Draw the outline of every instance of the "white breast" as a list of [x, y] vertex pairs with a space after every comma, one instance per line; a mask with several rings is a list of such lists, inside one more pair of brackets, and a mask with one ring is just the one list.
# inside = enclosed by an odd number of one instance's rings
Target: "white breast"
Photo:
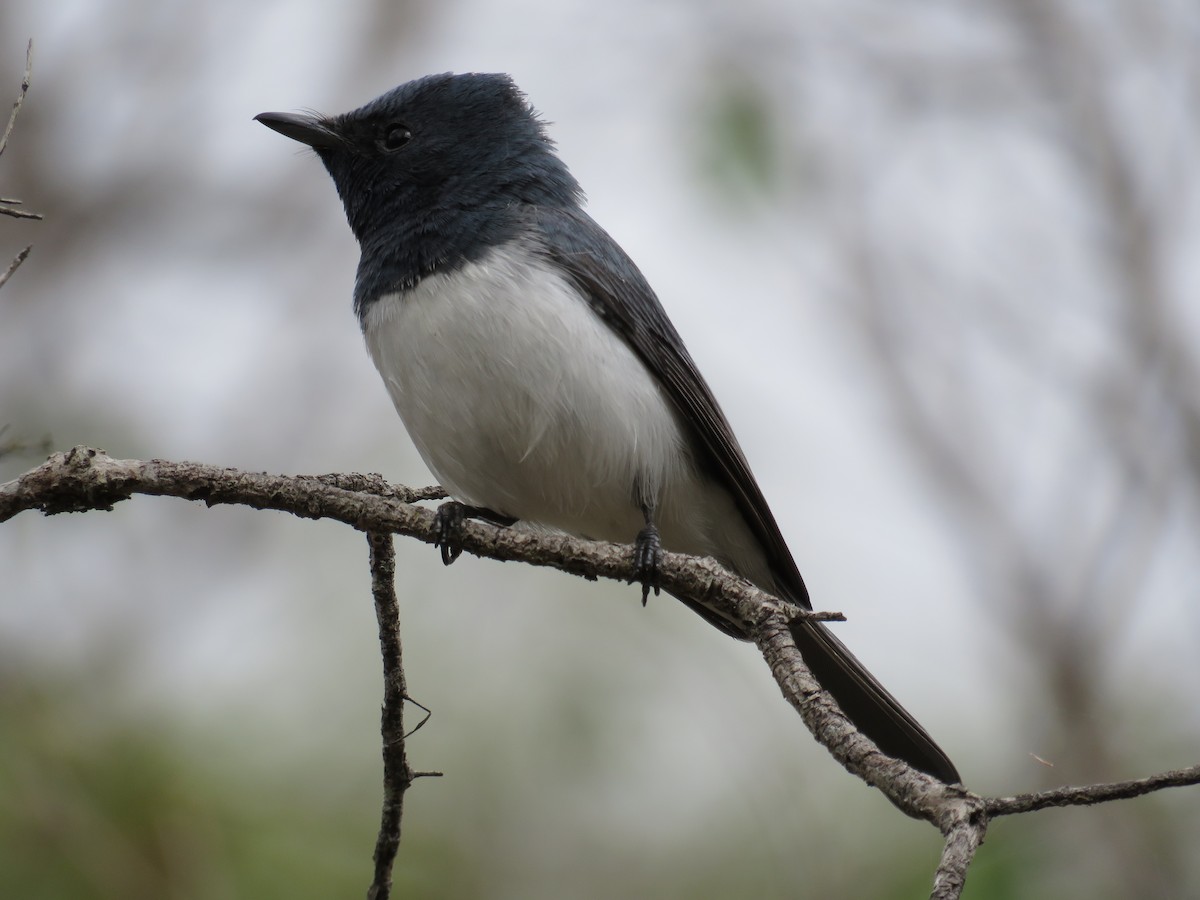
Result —
[[414, 290], [381, 298], [366, 310], [363, 326], [367, 347], [413, 440], [429, 467], [455, 498], [516, 517], [599, 538], [630, 541], [642, 523], [634, 491], [656, 500], [671, 484], [690, 477], [675, 412], [635, 353], [595, 315], [571, 284], [552, 267], [511, 243], [448, 275], [427, 276]]
[[556, 269], [512, 243], [450, 274], [426, 277], [415, 289], [381, 298], [368, 307], [362, 323], [368, 350], [414, 443], [431, 470], [456, 500], [594, 539], [630, 543], [645, 522], [637, 498], [651, 499], [665, 548], [679, 552], [712, 556], [769, 590], [772, 583], [766, 559], [727, 490], [694, 467], [676, 411], [639, 358], [589, 307], [577, 291]]

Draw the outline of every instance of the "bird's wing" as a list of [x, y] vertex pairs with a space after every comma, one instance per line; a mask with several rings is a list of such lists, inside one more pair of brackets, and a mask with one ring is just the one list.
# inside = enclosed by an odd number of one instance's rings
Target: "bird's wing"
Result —
[[778, 589], [789, 601], [811, 609], [804, 581], [727, 420], [658, 299], [637, 267], [605, 231], [581, 210], [538, 207], [535, 220], [544, 237], [544, 250], [554, 263], [566, 271], [597, 314], [622, 336], [665, 390], [707, 455], [706, 462], [715, 478], [725, 485], [766, 554]]
[[[778, 591], [787, 599], [807, 609], [812, 609], [805, 583], [728, 422], [668, 316], [642, 274], [615, 241], [585, 213], [578, 209], [537, 207], [531, 213], [542, 240], [542, 251], [568, 274], [595, 312], [626, 340], [681, 413], [706, 455], [710, 472], [728, 489], [766, 554]], [[827, 628], [818, 623], [798, 621], [790, 628], [803, 657], [822, 686], [833, 695], [847, 716], [884, 751], [950, 784], [961, 780], [952, 762], [915, 719], [901, 705]]]

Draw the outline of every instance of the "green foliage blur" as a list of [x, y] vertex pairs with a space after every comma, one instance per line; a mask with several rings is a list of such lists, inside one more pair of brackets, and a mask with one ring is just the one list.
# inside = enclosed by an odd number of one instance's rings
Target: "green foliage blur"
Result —
[[[110, 717], [80, 697], [103, 692], [103, 685], [56, 678], [37, 683], [8, 671], [0, 685], [0, 864], [5, 896], [30, 900], [233, 900], [237, 898], [287, 897], [299, 900], [362, 896], [369, 882], [378, 803], [369, 790], [331, 791], [330, 784], [358, 781], [335, 766], [287, 763], [267, 767], [230, 753], [219, 721], [190, 734], [167, 715], [132, 720]], [[604, 848], [575, 847], [574, 852], [591, 856], [592, 878], [576, 875], [550, 852], [513, 880], [503, 859], [465, 839], [457, 819], [482, 810], [435, 811], [443, 782], [419, 779], [409, 794], [394, 896], [469, 900], [509, 896], [668, 897], [689, 900], [791, 896], [909, 898], [925, 896], [937, 852], [936, 841], [923, 841], [924, 851], [915, 853], [908, 841], [891, 847], [864, 840], [862, 864], [814, 866], [801, 893], [765, 864], [753, 830], [738, 833], [736, 821], [709, 823], [669, 850], [646, 848], [646, 857], [633, 864], [603, 859]], [[1017, 900], [1030, 897], [1022, 871], [1038, 863], [1036, 842], [1014, 828], [994, 833], [972, 873], [966, 895], [971, 900]], [[813, 808], [807, 812], [812, 829], [837, 810]], [[798, 854], [813, 835], [796, 834]], [[371, 743], [378, 737], [365, 733], [352, 739]]]

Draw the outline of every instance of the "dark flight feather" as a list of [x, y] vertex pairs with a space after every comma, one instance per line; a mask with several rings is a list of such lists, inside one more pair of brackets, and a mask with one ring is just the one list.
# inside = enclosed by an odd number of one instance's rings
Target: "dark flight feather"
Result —
[[[765, 551], [776, 584], [759, 586], [807, 609], [813, 609], [806, 586], [784, 538], [724, 414], [662, 306], [637, 267], [606, 232], [579, 208], [538, 206], [532, 211], [537, 229], [545, 237], [544, 252], [568, 274], [599, 316], [610, 322], [615, 332], [622, 336], [661, 385], [706, 452], [708, 468], [732, 494], [741, 513]], [[884, 751], [946, 782], [960, 782], [955, 766], [924, 729], [827, 628], [819, 623], [795, 622], [790, 629], [805, 661], [824, 688], [833, 695], [845, 714]], [[747, 636], [706, 609], [679, 598], [721, 629], [744, 640]]]

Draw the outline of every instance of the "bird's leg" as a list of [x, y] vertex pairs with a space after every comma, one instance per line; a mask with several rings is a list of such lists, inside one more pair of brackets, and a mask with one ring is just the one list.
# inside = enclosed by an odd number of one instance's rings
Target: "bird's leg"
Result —
[[440, 505], [436, 512], [434, 521], [437, 535], [433, 546], [440, 548], [443, 564], [448, 566], [462, 554], [461, 537], [461, 529], [464, 522], [470, 518], [480, 519], [502, 527], [510, 526], [516, 522], [516, 518], [495, 512], [484, 507], [471, 506], [455, 501], [449, 501]]
[[643, 499], [640, 503], [646, 526], [638, 532], [634, 546], [634, 573], [629, 582], [640, 581], [642, 588], [642, 604], [646, 605], [651, 587], [657, 597], [660, 593], [660, 570], [662, 555], [662, 546], [658, 530], [653, 521], [654, 513], [654, 504]]

